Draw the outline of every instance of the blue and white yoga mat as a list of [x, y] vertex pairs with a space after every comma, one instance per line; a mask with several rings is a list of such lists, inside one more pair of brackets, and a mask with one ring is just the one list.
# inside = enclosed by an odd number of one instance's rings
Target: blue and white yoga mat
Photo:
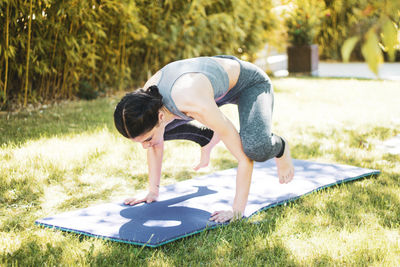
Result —
[[[121, 203], [108, 203], [64, 213], [37, 220], [36, 224], [65, 231], [132, 244], [155, 247], [213, 228], [223, 225], [208, 221], [212, 212], [231, 208], [235, 190], [236, 169], [228, 169], [160, 188], [160, 197], [158, 201], [148, 204], [140, 204], [136, 206], [128, 206]], [[249, 217], [263, 210], [292, 201], [314, 191], [345, 182], [380, 173], [380, 171], [336, 164], [328, 164], [299, 160], [294, 160], [295, 170], [295, 177], [290, 184], [280, 184], [276, 174], [275, 162], [271, 160], [263, 163], [255, 163], [248, 203], [246, 207], [245, 216]]]

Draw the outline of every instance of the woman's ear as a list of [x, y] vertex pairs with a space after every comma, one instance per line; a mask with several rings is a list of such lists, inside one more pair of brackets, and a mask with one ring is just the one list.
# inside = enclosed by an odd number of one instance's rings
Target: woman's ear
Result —
[[158, 119], [160, 123], [163, 122], [163, 121], [165, 117], [165, 114], [161, 109], [158, 113]]

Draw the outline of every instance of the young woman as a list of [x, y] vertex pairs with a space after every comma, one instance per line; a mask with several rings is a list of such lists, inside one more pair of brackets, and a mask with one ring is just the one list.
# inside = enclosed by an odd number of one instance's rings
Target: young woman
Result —
[[[253, 167], [253, 161], [265, 161], [275, 157], [280, 183], [287, 183], [291, 181], [294, 175], [294, 169], [291, 158], [288, 144], [280, 137], [271, 133], [271, 121], [274, 101], [273, 96], [273, 89], [269, 78], [263, 71], [253, 64], [238, 59], [232, 56], [217, 56], [213, 57], [202, 57], [182, 60], [170, 63], [160, 70], [146, 82], [144, 88], [128, 94], [119, 102], [115, 110], [114, 117], [116, 127], [121, 134], [133, 141], [141, 143], [147, 152], [149, 175], [149, 191], [146, 197], [138, 199], [132, 198], [125, 200], [125, 204], [133, 205], [143, 202], [151, 203], [158, 198], [163, 152], [163, 144], [165, 140], [182, 139], [194, 141], [201, 146], [201, 159], [195, 169], [208, 166], [211, 149], [221, 140], [238, 162], [236, 182], [236, 192], [233, 204], [232, 210], [214, 212], [209, 219], [219, 222], [224, 222], [234, 219], [241, 218], [247, 203]], [[240, 134], [230, 120], [217, 107], [228, 103], [237, 104], [239, 113], [240, 127]], [[207, 127], [199, 127], [189, 121], [196, 120]]]

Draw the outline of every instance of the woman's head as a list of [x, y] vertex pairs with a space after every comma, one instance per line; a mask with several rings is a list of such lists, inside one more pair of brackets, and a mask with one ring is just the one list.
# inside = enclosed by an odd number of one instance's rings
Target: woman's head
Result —
[[148, 133], [153, 130], [154, 127], [158, 125], [159, 121], [159, 110], [163, 107], [162, 98], [157, 87], [158, 86], [152, 86], [145, 90], [141, 89], [134, 92], [126, 94], [118, 104], [116, 107], [114, 114], [114, 122], [117, 129], [123, 136], [130, 139], [134, 139]]

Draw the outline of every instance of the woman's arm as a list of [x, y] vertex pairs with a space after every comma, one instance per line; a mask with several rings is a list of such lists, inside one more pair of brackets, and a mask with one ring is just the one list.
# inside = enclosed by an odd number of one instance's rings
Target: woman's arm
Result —
[[236, 179], [236, 192], [232, 208], [233, 214], [227, 212], [221, 211], [213, 214], [213, 219], [218, 222], [223, 222], [235, 218], [240, 218], [243, 214], [247, 203], [250, 186], [253, 167], [253, 163], [244, 153], [240, 137], [236, 129], [230, 120], [224, 116], [224, 115], [218, 108], [214, 102], [215, 107], [211, 104], [204, 108], [203, 110], [196, 113], [191, 113], [191, 117], [197, 120], [216, 132], [219, 136], [227, 148], [238, 161], [238, 165]]
[[[241, 217], [245, 209], [247, 202], [250, 186], [253, 167], [253, 163], [246, 155], [243, 150], [242, 143], [238, 132], [232, 123], [219, 109], [215, 102], [214, 97], [213, 89], [208, 79], [203, 75], [197, 75], [195, 80], [190, 77], [179, 79], [173, 89], [172, 96], [178, 108], [187, 115], [197, 120], [214, 131], [220, 138], [231, 153], [238, 161], [238, 165], [236, 181], [236, 192], [233, 205], [233, 211], [226, 211], [214, 213], [213, 219], [218, 222], [228, 221], [234, 217]], [[186, 87], [190, 84], [190, 88]]]
[[158, 144], [148, 148], [147, 151], [148, 170], [149, 174], [149, 191], [154, 193], [158, 195], [160, 182], [162, 165], [164, 146], [164, 142], [162, 142]]
[[145, 198], [130, 198], [125, 200], [125, 204], [130, 205], [135, 205], [139, 203], [145, 202], [150, 203], [154, 201], [158, 198], [159, 192], [160, 179], [161, 175], [162, 163], [164, 147], [164, 141], [158, 144], [148, 148], [147, 151], [147, 162], [148, 166], [149, 184], [149, 191]]

